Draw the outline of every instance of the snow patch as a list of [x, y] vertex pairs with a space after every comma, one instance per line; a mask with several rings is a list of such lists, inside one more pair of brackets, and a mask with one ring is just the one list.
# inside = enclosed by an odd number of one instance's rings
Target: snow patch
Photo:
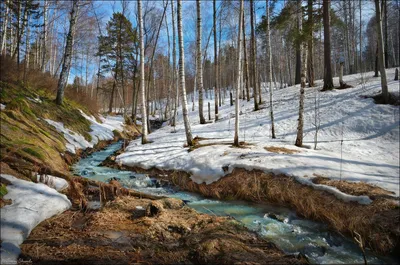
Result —
[[6, 107], [6, 105], [0, 103], [0, 110], [4, 110]]
[[67, 142], [66, 147], [67, 151], [72, 152], [70, 153], [76, 154], [76, 149], [80, 149], [93, 148], [94, 144], [87, 141], [83, 136], [64, 127], [64, 124], [61, 122], [56, 122], [52, 120], [48, 119], [44, 119], [45, 121], [51, 125], [56, 128], [57, 131], [63, 133], [64, 137], [65, 138]]
[[69, 185], [67, 181], [65, 179], [57, 177], [50, 175], [39, 175], [38, 173], [37, 177], [37, 181], [41, 183], [45, 184], [50, 187], [53, 188], [58, 191], [61, 191], [69, 187]]
[[21, 251], [19, 246], [29, 235], [33, 228], [46, 219], [63, 212], [71, 207], [71, 203], [65, 195], [59, 193], [46, 185], [39, 183], [39, 184], [22, 180], [10, 175], [1, 174], [0, 177], [12, 182], [7, 187], [8, 192], [3, 199], [12, 199], [12, 205], [7, 205], [0, 209], [1, 215], [1, 264], [17, 264], [17, 259]]

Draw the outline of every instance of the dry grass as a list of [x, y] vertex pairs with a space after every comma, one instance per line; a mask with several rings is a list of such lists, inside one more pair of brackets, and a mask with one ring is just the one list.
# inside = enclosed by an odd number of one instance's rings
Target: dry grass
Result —
[[396, 194], [395, 193], [385, 190], [377, 186], [365, 183], [366, 182], [355, 182], [332, 180], [326, 177], [314, 173], [315, 179], [314, 177], [312, 181], [317, 184], [321, 184], [335, 187], [344, 193], [357, 196], [364, 195], [371, 197], [373, 199], [379, 197], [383, 197], [388, 196]]
[[284, 147], [280, 147], [270, 146], [268, 147], [264, 147], [265, 150], [269, 152], [277, 153], [282, 154], [293, 154], [300, 153], [300, 151], [286, 148]]

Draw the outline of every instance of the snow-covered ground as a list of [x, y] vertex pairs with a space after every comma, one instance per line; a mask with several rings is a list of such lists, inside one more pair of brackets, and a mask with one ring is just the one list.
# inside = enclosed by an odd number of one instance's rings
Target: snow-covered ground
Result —
[[[12, 200], [12, 204], [4, 206], [0, 209], [1, 217], [1, 264], [17, 264], [17, 259], [20, 253], [19, 245], [27, 238], [32, 230], [41, 222], [53, 216], [61, 213], [71, 207], [71, 203], [65, 195], [59, 193], [54, 189], [44, 184], [29, 182], [24, 180], [18, 179], [11, 175], [1, 174], [0, 177], [12, 182], [7, 187], [8, 192], [3, 198]], [[56, 183], [61, 183], [57, 179]]]
[[[263, 101], [267, 102], [264, 109], [253, 112], [253, 99], [249, 102], [240, 100], [240, 131], [239, 140], [252, 144], [244, 148], [235, 148], [224, 143], [232, 143], [234, 135], [234, 106], [229, 106], [229, 97], [225, 98], [225, 103], [219, 110], [219, 121], [203, 125], [199, 124], [197, 106], [195, 111], [189, 111], [193, 137], [215, 138], [200, 143], [213, 143], [220, 142], [220, 144], [202, 147], [190, 152], [185, 146], [185, 133], [180, 108], [176, 132], [169, 126], [161, 128], [148, 136], [150, 144], [142, 145], [140, 139], [132, 141], [123, 154], [117, 156], [117, 162], [130, 166], [137, 166], [148, 168], [183, 170], [191, 173], [193, 181], [197, 183], [212, 183], [233, 170], [233, 168], [259, 169], [269, 172], [282, 173], [293, 176], [303, 183], [327, 190], [346, 200], [356, 200], [363, 204], [370, 201], [368, 197], [349, 196], [331, 187], [313, 184], [311, 180], [316, 173], [334, 179], [341, 179], [351, 181], [363, 181], [380, 186], [399, 195], [399, 107], [388, 105], [378, 105], [370, 98], [362, 97], [375, 94], [381, 91], [380, 78], [373, 78], [373, 72], [364, 74], [365, 84], [360, 83], [360, 74], [345, 76], [343, 80], [355, 88], [320, 92], [322, 80], [316, 82], [319, 87], [313, 88], [306, 88], [304, 118], [304, 145], [312, 148], [299, 148], [295, 146], [299, 99], [299, 85], [274, 91], [274, 107], [275, 127], [277, 139], [271, 139], [268, 92], [263, 90]], [[319, 129], [317, 150], [313, 150], [315, 130], [315, 98], [319, 103]], [[299, 151], [294, 154], [283, 154], [267, 152], [264, 147], [284, 147]], [[387, 70], [390, 91], [399, 94], [399, 81], [393, 81], [394, 69]], [[205, 99], [204, 110], [207, 119], [207, 103], [210, 99]], [[213, 101], [211, 101], [212, 116], [214, 116]], [[226, 166], [230, 169], [226, 173], [222, 168]], [[336, 77], [334, 83], [339, 84]]]
[[69, 129], [65, 128], [63, 123], [54, 121], [49, 119], [45, 119], [46, 122], [55, 127], [57, 131], [63, 133], [64, 137], [67, 141], [66, 146], [66, 150], [74, 154], [76, 153], [76, 149], [80, 149], [93, 148], [99, 141], [104, 140], [112, 140], [114, 137], [113, 131], [115, 130], [123, 132], [123, 126], [124, 120], [122, 116], [108, 116], [106, 117], [100, 116], [102, 123], [97, 122], [96, 117], [86, 115], [85, 113], [81, 111], [82, 116], [91, 122], [91, 130], [89, 133], [92, 138], [90, 142], [85, 139], [82, 135]]

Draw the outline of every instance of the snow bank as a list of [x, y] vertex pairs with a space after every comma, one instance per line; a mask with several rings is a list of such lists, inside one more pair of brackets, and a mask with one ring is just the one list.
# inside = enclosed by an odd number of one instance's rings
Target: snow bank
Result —
[[59, 193], [55, 190], [43, 184], [39, 184], [18, 179], [10, 175], [1, 174], [0, 177], [10, 181], [12, 184], [7, 186], [8, 194], [4, 196], [4, 199], [12, 199], [12, 205], [7, 205], [0, 209], [1, 215], [1, 264], [16, 264], [20, 251], [19, 246], [29, 235], [33, 228], [37, 226], [41, 222], [53, 216], [61, 213], [71, 207], [71, 203], [65, 195]]
[[[360, 74], [345, 76], [343, 81], [355, 87], [349, 89], [320, 92], [322, 81], [316, 81], [316, 88], [307, 88], [305, 96], [304, 125], [304, 145], [313, 146], [315, 131], [314, 123], [315, 119], [315, 97], [319, 98], [320, 126], [318, 136], [318, 150], [295, 147], [299, 97], [299, 85], [282, 89], [274, 90], [274, 107], [276, 138], [271, 140], [269, 112], [269, 105], [257, 112], [253, 112], [253, 102], [240, 101], [240, 109], [243, 113], [240, 117], [240, 125], [239, 140], [253, 144], [243, 148], [231, 148], [234, 132], [234, 106], [229, 106], [229, 97], [224, 98], [225, 103], [219, 110], [219, 122], [199, 125], [198, 110], [189, 112], [193, 137], [197, 135], [209, 139], [199, 141], [203, 144], [214, 144], [196, 149], [189, 153], [185, 146], [185, 132], [180, 110], [175, 134], [172, 127], [166, 126], [150, 134], [148, 138], [152, 143], [142, 145], [139, 138], [133, 141], [115, 161], [124, 165], [171, 170], [182, 170], [191, 173], [193, 182], [210, 184], [230, 172], [235, 168], [256, 169], [293, 176], [301, 182], [332, 193], [340, 199], [366, 204], [371, 201], [368, 197], [347, 195], [332, 187], [312, 183], [311, 179], [314, 173], [336, 180], [340, 179], [355, 182], [361, 181], [376, 185], [393, 192], [399, 197], [399, 155], [400, 151], [399, 108], [395, 106], [374, 104], [373, 99], [363, 97], [377, 94], [381, 91], [380, 78], [373, 78], [373, 72], [364, 74], [364, 80], [368, 80], [364, 85], [360, 85]], [[276, 153], [265, 150], [266, 146], [283, 147], [298, 151], [293, 154]], [[389, 81], [389, 91], [398, 92], [398, 81]], [[394, 68], [387, 71], [388, 80], [393, 80]], [[263, 100], [268, 101], [270, 95], [263, 90]], [[222, 168], [228, 167], [228, 172]], [[337, 77], [333, 82], [338, 83]]]
[[45, 121], [51, 125], [56, 128], [57, 131], [63, 133], [64, 137], [65, 138], [67, 142], [66, 147], [67, 151], [68, 151], [74, 154], [76, 153], [76, 149], [82, 149], [91, 148], [93, 147], [93, 143], [88, 142], [83, 136], [64, 127], [64, 124], [60, 122], [56, 122], [49, 119], [44, 119]]
[[64, 179], [50, 175], [39, 175], [38, 173], [37, 177], [37, 181], [41, 183], [45, 184], [50, 187], [53, 188], [58, 191], [61, 191], [68, 188], [69, 186], [68, 182]]
[[80, 134], [66, 128], [62, 122], [58, 122], [48, 119], [43, 119], [48, 123], [56, 128], [57, 131], [63, 133], [64, 137], [67, 141], [66, 146], [66, 150], [76, 155], [76, 149], [82, 149], [91, 148], [95, 145], [102, 140], [110, 140], [114, 139], [114, 135], [113, 131], [115, 130], [123, 132], [123, 127], [124, 121], [123, 117], [119, 116], [112, 117], [108, 116], [105, 118], [101, 116], [100, 118], [104, 123], [98, 123], [94, 116], [89, 116], [80, 110], [82, 116], [91, 122], [91, 130], [89, 133], [91, 136], [92, 140], [89, 142]]

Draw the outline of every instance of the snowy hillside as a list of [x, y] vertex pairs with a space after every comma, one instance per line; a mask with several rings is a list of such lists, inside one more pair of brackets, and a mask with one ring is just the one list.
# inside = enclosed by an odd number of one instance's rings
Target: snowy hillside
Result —
[[[121, 164], [151, 168], [182, 170], [190, 172], [194, 181], [198, 183], [211, 183], [238, 167], [249, 169], [261, 169], [266, 171], [279, 172], [296, 177], [301, 182], [334, 192], [339, 197], [349, 200], [356, 200], [362, 203], [368, 203], [369, 199], [345, 195], [334, 188], [312, 183], [313, 173], [336, 179], [340, 178], [350, 181], [363, 181], [380, 186], [399, 195], [399, 106], [377, 105], [372, 99], [363, 97], [380, 93], [380, 78], [373, 78], [373, 72], [364, 75], [365, 85], [360, 82], [361, 75], [357, 74], [344, 77], [344, 81], [354, 86], [354, 88], [319, 93], [323, 81], [316, 81], [317, 88], [306, 88], [306, 95], [304, 119], [304, 145], [311, 148], [296, 148], [295, 144], [299, 98], [299, 85], [274, 91], [274, 106], [276, 139], [271, 139], [268, 94], [263, 90], [264, 109], [253, 112], [253, 99], [249, 102], [241, 100], [240, 132], [239, 140], [251, 144], [245, 148], [234, 148], [227, 143], [233, 143], [234, 131], [234, 106], [229, 106], [229, 98], [225, 98], [225, 104], [220, 109], [219, 122], [200, 125], [197, 110], [189, 112], [193, 137], [211, 138], [208, 140], [201, 140], [200, 144], [212, 144], [190, 151], [184, 147], [185, 139], [183, 121], [180, 115], [176, 134], [170, 126], [163, 127], [148, 136], [152, 144], [141, 145], [140, 139], [134, 140], [117, 159]], [[319, 103], [319, 115], [320, 125], [317, 150], [313, 150], [315, 130], [315, 98]], [[393, 81], [394, 69], [387, 70], [390, 92], [399, 94], [399, 81]], [[265, 147], [284, 147], [298, 152], [287, 154], [266, 151]], [[205, 118], [207, 114], [207, 99], [205, 99]], [[338, 84], [336, 77], [333, 83]]]

